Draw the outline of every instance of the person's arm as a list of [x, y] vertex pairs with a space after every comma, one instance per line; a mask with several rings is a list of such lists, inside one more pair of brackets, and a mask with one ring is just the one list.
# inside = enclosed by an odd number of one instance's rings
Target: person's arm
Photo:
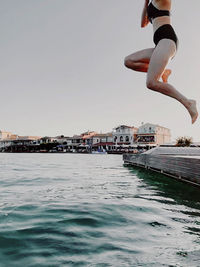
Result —
[[142, 13], [141, 22], [141, 26], [142, 28], [147, 26], [149, 22], [149, 20], [147, 14], [147, 9], [149, 2], [149, 0], [145, 0], [145, 1]]

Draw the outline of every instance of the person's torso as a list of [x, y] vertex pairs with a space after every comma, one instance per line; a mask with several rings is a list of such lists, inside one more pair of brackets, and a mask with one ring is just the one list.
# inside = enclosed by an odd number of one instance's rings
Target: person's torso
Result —
[[152, 0], [149, 4], [147, 10], [147, 14], [150, 21], [153, 24], [154, 32], [161, 26], [165, 24], [171, 24], [170, 15], [171, 4], [171, 0]]

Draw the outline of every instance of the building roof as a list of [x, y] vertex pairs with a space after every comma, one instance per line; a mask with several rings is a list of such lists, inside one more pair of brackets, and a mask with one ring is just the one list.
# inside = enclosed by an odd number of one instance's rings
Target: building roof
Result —
[[149, 125], [162, 128], [169, 130], [171, 129], [164, 127], [157, 124], [150, 123], [147, 123], [143, 124], [138, 128]]
[[20, 136], [14, 135], [5, 139], [1, 139], [0, 141], [2, 142], [17, 141], [33, 141], [41, 139], [41, 137], [33, 136]]
[[106, 137], [112, 137], [112, 133], [103, 133], [99, 134], [95, 134], [93, 137], [97, 137], [101, 138]]
[[92, 137], [98, 133], [94, 132], [86, 132], [88, 133], [81, 134], [82, 139], [87, 139]]
[[89, 131], [89, 130], [85, 132], [80, 135], [86, 135], [95, 134], [97, 132], [93, 131]]
[[12, 133], [8, 131], [0, 130], [0, 133], [7, 133], [12, 134]]
[[121, 125], [117, 127], [114, 129], [123, 128], [132, 128], [137, 129], [137, 128], [133, 126]]
[[40, 137], [40, 139], [55, 139], [55, 137], [43, 136], [45, 137]]

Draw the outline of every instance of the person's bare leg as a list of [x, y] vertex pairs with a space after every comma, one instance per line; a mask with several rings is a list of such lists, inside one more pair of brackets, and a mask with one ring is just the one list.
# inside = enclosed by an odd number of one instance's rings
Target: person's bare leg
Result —
[[154, 48], [148, 48], [134, 53], [126, 57], [124, 61], [124, 64], [126, 67], [135, 71], [143, 72], [147, 72], [148, 71], [149, 63], [151, 56], [154, 50]]
[[177, 100], [182, 104], [183, 104], [188, 111], [191, 117], [193, 123], [195, 122], [198, 116], [198, 114], [196, 106], [196, 101], [187, 98], [179, 92], [171, 85], [167, 83], [161, 82], [159, 80], [162, 75], [169, 60], [174, 54], [176, 50], [176, 48], [175, 44], [172, 40], [166, 39], [164, 39], [160, 41], [152, 54], [149, 65], [147, 76], [147, 88], [156, 91], [173, 98]]
[[[150, 49], [145, 49], [134, 53], [130, 55], [125, 58], [124, 63], [126, 67], [135, 71], [143, 72], [147, 72], [148, 71], [150, 58], [154, 50], [154, 48], [148, 48]], [[171, 73], [171, 70], [166, 68], [162, 75], [162, 79], [164, 83], [166, 83], [168, 82], [168, 78]]]

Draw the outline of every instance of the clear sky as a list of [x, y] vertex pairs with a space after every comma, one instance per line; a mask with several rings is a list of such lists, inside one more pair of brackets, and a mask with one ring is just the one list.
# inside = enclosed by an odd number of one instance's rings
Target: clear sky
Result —
[[[143, 121], [162, 125], [171, 129], [173, 138], [184, 135], [193, 137], [195, 141], [200, 141], [200, 117], [192, 127], [189, 115], [182, 105], [172, 99], [149, 90], [145, 88], [145, 74], [134, 72], [125, 68], [123, 64], [124, 57], [133, 52], [144, 48], [153, 47], [151, 25], [144, 29], [140, 29], [140, 18], [143, 5], [143, 0], [16, 0], [0, 0], [0, 89], [1, 93], [0, 112], [0, 129], [10, 131], [22, 135], [49, 135], [53, 136], [63, 134], [68, 136], [90, 130], [106, 132], [121, 124], [140, 126]], [[200, 105], [200, 32], [200, 22], [199, 17], [200, 1], [174, 0], [172, 4], [172, 22], [179, 38], [179, 49], [177, 55], [169, 64], [173, 72], [169, 81], [180, 91], [188, 97], [196, 99]]]

